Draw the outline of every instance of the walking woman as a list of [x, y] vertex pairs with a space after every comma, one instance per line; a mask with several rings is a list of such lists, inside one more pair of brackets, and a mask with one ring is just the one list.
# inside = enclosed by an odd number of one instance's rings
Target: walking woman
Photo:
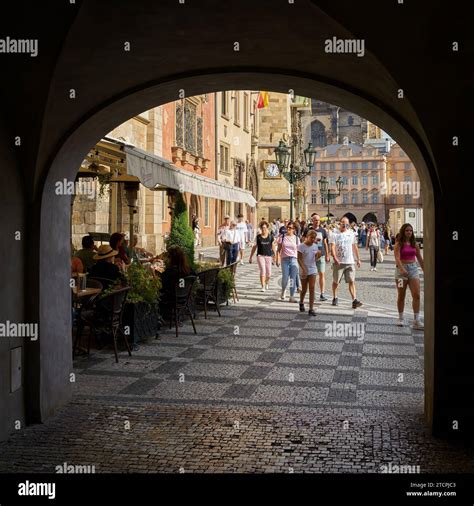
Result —
[[280, 266], [280, 259], [281, 257], [282, 277], [282, 287], [280, 300], [285, 301], [285, 292], [289, 281], [290, 283], [290, 295], [289, 302], [297, 302], [297, 300], [294, 296], [297, 284], [298, 269], [297, 254], [297, 248], [299, 244], [299, 240], [295, 233], [295, 228], [292, 222], [289, 222], [287, 228], [283, 227], [280, 230], [281, 233], [277, 241], [278, 246], [277, 253], [277, 266]]
[[422, 270], [424, 270], [424, 265], [419, 246], [416, 242], [412, 226], [406, 222], [401, 228], [396, 240], [394, 251], [396, 266], [395, 277], [398, 294], [397, 300], [397, 304], [399, 315], [398, 326], [405, 326], [404, 310], [407, 285], [411, 291], [414, 316], [413, 329], [421, 330], [425, 327], [419, 317], [420, 305], [420, 281], [419, 272], [417, 260]]
[[376, 271], [377, 259], [378, 253], [380, 249], [381, 242], [381, 238], [379, 230], [375, 226], [375, 224], [371, 224], [368, 234], [366, 244], [366, 249], [370, 249], [370, 259], [371, 271]]
[[249, 263], [252, 263], [253, 256], [257, 250], [257, 261], [260, 273], [261, 291], [264, 292], [269, 289], [269, 285], [271, 274], [271, 267], [274, 260], [274, 238], [273, 234], [269, 229], [269, 223], [265, 221], [260, 223], [260, 232], [257, 236], [255, 245], [253, 245], [249, 259]]
[[383, 233], [383, 236], [385, 240], [385, 249], [384, 254], [387, 255], [389, 251], [389, 247], [391, 246], [391, 231], [389, 226], [387, 225], [385, 225]]
[[309, 310], [308, 314], [311, 316], [316, 316], [316, 312], [314, 311], [315, 285], [316, 278], [318, 271], [316, 262], [321, 256], [321, 250], [316, 242], [317, 232], [311, 229], [307, 233], [304, 242], [298, 246], [298, 262], [300, 267], [302, 288], [300, 295], [300, 299], [299, 308], [301, 312], [305, 312], [304, 300], [308, 287], [309, 289]]

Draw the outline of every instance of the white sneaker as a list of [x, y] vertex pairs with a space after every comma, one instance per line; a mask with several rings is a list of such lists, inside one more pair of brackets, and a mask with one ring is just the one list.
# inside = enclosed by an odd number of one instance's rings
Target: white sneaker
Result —
[[377, 271], [376, 267], [375, 269], [374, 267], [373, 271]]
[[370, 272], [374, 271], [374, 269], [372, 266], [370, 270], [372, 271]]
[[269, 284], [266, 284], [265, 287], [266, 290], [269, 290]]
[[262, 287], [261, 288], [261, 292], [265, 292], [266, 290], [264, 286]]
[[424, 329], [424, 325], [422, 321], [420, 320], [414, 320], [412, 326], [413, 329], [418, 330], [422, 330]]
[[400, 327], [404, 327], [405, 325], [405, 324], [404, 320], [399, 318], [397, 321], [397, 324], [396, 325]]
[[281, 294], [280, 299], [281, 301], [285, 301], [285, 295], [283, 294]]

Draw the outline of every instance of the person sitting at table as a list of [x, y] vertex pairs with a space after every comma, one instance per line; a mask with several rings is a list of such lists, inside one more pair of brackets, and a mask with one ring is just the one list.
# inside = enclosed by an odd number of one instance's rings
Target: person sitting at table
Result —
[[190, 275], [195, 275], [195, 271], [191, 267], [187, 256], [183, 249], [176, 245], [173, 245], [168, 249], [165, 262], [166, 266], [165, 270], [161, 273], [162, 287], [160, 297], [160, 304], [161, 314], [163, 314], [166, 320], [169, 314], [170, 309], [175, 299], [175, 288], [179, 280]]
[[166, 260], [166, 269], [161, 273], [162, 287], [162, 301], [168, 296], [174, 297], [175, 287], [178, 281], [178, 280], [190, 275], [195, 275], [195, 271], [191, 268], [188, 257], [182, 248], [176, 245], [172, 245], [167, 251]]
[[125, 234], [120, 233], [116, 232], [111, 235], [109, 242], [111, 248], [117, 251], [117, 258], [115, 259], [115, 263], [119, 264], [130, 265], [131, 261], [126, 253], [124, 243]]
[[71, 261], [72, 277], [77, 277], [77, 275], [84, 272], [84, 267], [81, 259], [80, 258], [76, 256], [72, 256]]
[[89, 273], [90, 277], [99, 277], [105, 291], [114, 281], [120, 280], [122, 285], [126, 285], [126, 280], [118, 266], [114, 264], [114, 258], [118, 255], [118, 251], [113, 249], [108, 245], [104, 244], [99, 247], [96, 255], [94, 255], [94, 260], [96, 260], [96, 264], [92, 267]]
[[83, 272], [88, 272], [95, 264], [94, 256], [97, 248], [91, 235], [87, 235], [82, 237], [82, 249], [78, 250], [75, 254], [76, 257], [80, 258], [84, 267], [85, 271]]

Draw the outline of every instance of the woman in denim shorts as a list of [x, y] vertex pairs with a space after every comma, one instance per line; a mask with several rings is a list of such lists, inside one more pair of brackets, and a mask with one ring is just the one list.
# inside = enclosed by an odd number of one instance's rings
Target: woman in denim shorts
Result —
[[404, 309], [407, 286], [409, 286], [412, 296], [414, 317], [413, 328], [419, 330], [424, 328], [423, 324], [419, 317], [420, 303], [420, 280], [418, 264], [424, 269], [423, 259], [418, 245], [415, 240], [412, 226], [406, 222], [401, 228], [396, 240], [394, 251], [395, 260], [396, 264], [395, 277], [398, 295], [397, 300], [397, 304], [399, 315], [398, 326], [404, 326]]

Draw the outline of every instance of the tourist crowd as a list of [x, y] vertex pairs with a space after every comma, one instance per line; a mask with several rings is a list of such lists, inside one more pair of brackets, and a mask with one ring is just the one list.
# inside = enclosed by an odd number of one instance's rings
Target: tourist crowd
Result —
[[309, 221], [301, 220], [275, 219], [270, 222], [262, 218], [256, 231], [240, 214], [235, 221], [226, 216], [217, 233], [217, 240], [220, 250], [221, 265], [245, 262], [245, 250], [250, 249], [248, 261], [252, 263], [255, 256], [259, 267], [261, 292], [269, 290], [273, 267], [281, 268], [281, 283], [280, 300], [285, 301], [289, 291], [289, 302], [299, 303], [299, 310], [305, 313], [305, 298], [308, 293], [309, 302], [308, 315], [313, 316], [317, 315], [314, 308], [316, 281], [320, 290], [319, 301], [328, 301], [325, 292], [325, 277], [326, 265], [332, 265], [332, 306], [338, 306], [338, 288], [343, 278], [348, 287], [352, 300], [352, 309], [360, 307], [363, 303], [356, 297], [356, 269], [361, 267], [360, 248], [364, 248], [370, 252], [370, 265], [373, 272], [377, 270], [377, 262], [383, 262], [384, 257], [393, 251], [396, 265], [394, 276], [397, 288], [398, 326], [405, 326], [404, 308], [406, 292], [409, 287], [413, 299], [414, 327], [422, 330], [423, 324], [420, 318], [420, 280], [418, 263], [423, 270], [423, 259], [411, 225], [404, 224], [396, 236], [387, 224], [365, 223], [350, 223], [347, 216], [334, 223], [322, 223], [319, 214], [313, 213]]

